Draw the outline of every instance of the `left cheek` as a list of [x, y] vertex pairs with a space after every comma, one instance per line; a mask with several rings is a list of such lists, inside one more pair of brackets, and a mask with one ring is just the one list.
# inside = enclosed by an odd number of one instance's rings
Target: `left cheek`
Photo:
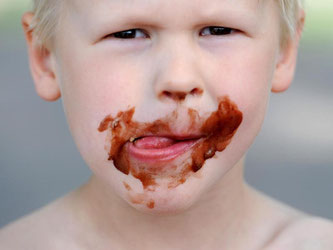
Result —
[[[260, 129], [264, 119], [267, 105], [269, 98], [271, 82], [274, 70], [275, 56], [275, 52], [273, 47], [266, 43], [261, 46], [250, 46], [237, 51], [237, 53], [233, 55], [233, 61], [227, 63], [227, 68], [224, 73], [225, 77], [220, 87], [219, 93], [227, 93], [230, 97], [237, 105], [239, 109], [243, 114], [243, 120], [234, 139], [238, 141], [238, 145], [242, 147], [242, 151], [246, 150], [253, 141]], [[226, 62], [221, 61], [220, 65]]]
[[[252, 119], [259, 115], [258, 119], [262, 120], [265, 112], [270, 91], [272, 78], [274, 72], [276, 51], [275, 52], [274, 47], [267, 42], [263, 42], [256, 45], [254, 44], [251, 46], [245, 47], [237, 53], [238, 60], [234, 62], [235, 67], [230, 70], [235, 77], [235, 81], [230, 82], [232, 91], [239, 108], [244, 112], [245, 120]], [[237, 85], [234, 87], [231, 85]]]

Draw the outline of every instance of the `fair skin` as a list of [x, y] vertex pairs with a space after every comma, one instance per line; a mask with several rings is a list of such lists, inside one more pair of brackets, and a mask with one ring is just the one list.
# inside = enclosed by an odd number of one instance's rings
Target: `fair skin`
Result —
[[[68, 3], [51, 46], [46, 44], [42, 51], [35, 43], [35, 38], [28, 29], [34, 14], [28, 13], [23, 16], [23, 23], [28, 44], [31, 68], [37, 91], [42, 98], [51, 101], [62, 97], [71, 132], [83, 157], [93, 172], [91, 179], [85, 185], [5, 230], [0, 239], [4, 238], [12, 249], [20, 249], [19, 245], [36, 249], [245, 249], [305, 249], [309, 246], [317, 246], [311, 249], [331, 249], [333, 244], [328, 237], [333, 228], [329, 222], [314, 219], [276, 202], [255, 191], [244, 183], [243, 176], [244, 155], [260, 129], [264, 116], [270, 92], [280, 92], [286, 90], [292, 81], [296, 63], [297, 48], [304, 20], [304, 12], [300, 14], [298, 32], [284, 49], [280, 49], [279, 22], [279, 10], [275, 1], [240, 0], [236, 2], [226, 0], [196, 1], [178, 0], [142, 0], [128, 1], [104, 0], [96, 2], [79, 0]], [[141, 122], [150, 122], [167, 116], [174, 111], [180, 112], [189, 107], [195, 109], [204, 117], [216, 109], [218, 97], [229, 96], [243, 114], [243, 121], [228, 147], [213, 158], [206, 161], [203, 167], [175, 189], [161, 185], [154, 191], [144, 192], [141, 182], [130, 174], [126, 175], [115, 168], [112, 161], [108, 161], [105, 146], [106, 134], [97, 131], [98, 125], [105, 116], [135, 107], [134, 120]], [[134, 193], [143, 195], [145, 199], [153, 199], [156, 205], [152, 208], [131, 202], [123, 181], [130, 185]], [[107, 35], [135, 28], [139, 29], [135, 38], [123, 40]], [[189, 121], [183, 117], [174, 121], [173, 128], [184, 135], [190, 126]], [[209, 26], [229, 27], [235, 29], [231, 33], [218, 36], [209, 33]], [[162, 94], [165, 91], [170, 93], [185, 92], [187, 97], [180, 103]], [[201, 95], [192, 95], [192, 89], [200, 89]], [[162, 183], [167, 176], [162, 176], [157, 181]], [[14, 240], [18, 235], [22, 240]]]

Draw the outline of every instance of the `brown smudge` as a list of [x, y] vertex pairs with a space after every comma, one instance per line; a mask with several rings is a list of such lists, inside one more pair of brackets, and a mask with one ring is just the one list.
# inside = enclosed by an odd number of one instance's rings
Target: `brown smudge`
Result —
[[144, 189], [150, 189], [148, 190], [153, 191], [155, 186], [157, 185], [154, 178], [152, 173], [140, 171], [138, 172], [133, 168], [131, 172], [134, 177], [140, 180], [142, 184]]
[[123, 182], [124, 186], [128, 192], [128, 196], [130, 201], [134, 204], [140, 204], [138, 205], [146, 204], [147, 207], [151, 209], [153, 209], [155, 206], [155, 201], [151, 199], [149, 201], [147, 198], [145, 194], [137, 193], [136, 194], [130, 186], [130, 185], [125, 182]]
[[172, 177], [172, 181], [168, 183], [168, 188], [171, 189], [175, 188], [184, 183], [185, 183], [186, 180], [188, 175], [192, 170], [191, 166], [190, 164], [186, 164], [186, 168], [185, 166], [183, 170], [182, 170], [180, 174], [173, 176]]
[[153, 209], [155, 206], [155, 202], [152, 200], [151, 200], [146, 204], [148, 208]]
[[206, 139], [193, 150], [192, 157], [193, 161], [192, 166], [192, 170], [195, 172], [199, 170], [203, 165], [206, 159], [212, 158], [218, 150], [220, 152], [224, 150], [230, 142], [237, 129], [242, 121], [242, 113], [238, 109], [236, 105], [230, 101], [228, 97], [224, 97], [226, 98], [220, 100], [218, 110], [212, 113], [211, 115], [202, 126], [201, 131], [203, 134], [207, 135]]
[[198, 123], [200, 118], [199, 113], [195, 110], [191, 108], [189, 108], [188, 111], [188, 115], [190, 119], [191, 123], [191, 124], [189, 129], [190, 131], [195, 130], [196, 126]]
[[124, 187], [125, 187], [127, 191], [132, 191], [132, 189], [130, 185], [128, 183], [124, 182], [123, 181]]
[[144, 204], [145, 200], [145, 195], [143, 194], [138, 193], [140, 194], [129, 194], [130, 201], [134, 204]]
[[[219, 105], [217, 110], [213, 112], [207, 119], [203, 120], [196, 110], [189, 108], [188, 113], [190, 124], [187, 133], [200, 133], [203, 137], [200, 142], [195, 145], [192, 150], [190, 163], [186, 163], [183, 167], [181, 171], [170, 175], [171, 180], [168, 185], [169, 188], [174, 188], [186, 182], [187, 179], [191, 173], [196, 172], [201, 169], [205, 161], [215, 156], [216, 151], [221, 152], [227, 147], [242, 121], [242, 114], [234, 103], [227, 97], [219, 98]], [[127, 111], [119, 112], [116, 117], [108, 116], [101, 122], [98, 131], [101, 132], [108, 130], [110, 137], [108, 141], [110, 144], [108, 155], [108, 160], [112, 160], [116, 168], [123, 173], [127, 175], [130, 173], [142, 183], [144, 190], [149, 191], [154, 191], [157, 184], [155, 180], [159, 173], [160, 169], [150, 170], [143, 168], [136, 169], [132, 164], [128, 156], [127, 147], [127, 143], [132, 142], [137, 138], [144, 135], [172, 134], [170, 127], [179, 115], [176, 110], [170, 115], [162, 119], [157, 120], [151, 123], [140, 123], [132, 120], [136, 108], [132, 108]], [[143, 204], [145, 201], [141, 194], [134, 198], [132, 196], [132, 202], [138, 204]], [[178, 93], [176, 98], [181, 99], [183, 95]], [[200, 90], [192, 90], [196, 92]]]

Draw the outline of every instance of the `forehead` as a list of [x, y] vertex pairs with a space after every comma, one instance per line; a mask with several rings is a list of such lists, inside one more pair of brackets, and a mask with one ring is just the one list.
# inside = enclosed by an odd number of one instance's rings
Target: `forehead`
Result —
[[99, 15], [129, 14], [126, 12], [147, 14], [149, 12], [155, 15], [161, 15], [164, 13], [175, 15], [179, 12], [198, 15], [208, 15], [214, 11], [223, 9], [226, 10], [237, 10], [247, 12], [258, 12], [261, 8], [263, 4], [274, 0], [195, 0], [96, 0], [71, 0], [70, 2], [75, 11], [77, 11], [83, 14], [87, 17]]

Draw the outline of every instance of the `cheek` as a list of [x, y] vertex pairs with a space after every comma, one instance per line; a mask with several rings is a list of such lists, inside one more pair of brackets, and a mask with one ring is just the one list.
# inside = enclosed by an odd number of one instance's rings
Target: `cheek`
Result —
[[240, 104], [243, 108], [245, 117], [244, 121], [244, 125], [251, 129], [255, 130], [255, 136], [258, 132], [262, 124], [264, 118], [270, 95], [271, 87], [271, 82], [273, 77], [275, 66], [276, 51], [267, 45], [266, 49], [263, 44], [258, 50], [258, 46], [248, 55], [240, 66], [243, 70], [242, 79], [242, 84], [240, 96], [244, 102]]
[[[243, 115], [243, 121], [239, 129], [234, 138], [234, 142], [231, 146], [234, 150], [235, 159], [245, 152], [252, 143], [259, 131], [263, 122], [270, 94], [271, 84], [275, 66], [275, 59], [277, 53], [275, 43], [262, 43], [255, 41], [252, 46], [251, 44], [245, 47], [239, 46], [237, 50], [233, 49], [224, 51], [223, 55], [221, 54], [214, 70], [216, 73], [213, 81], [216, 93], [223, 94], [227, 93], [238, 106]], [[228, 51], [233, 51], [233, 53], [228, 53]]]
[[237, 100], [237, 104], [241, 107], [247, 109], [249, 105], [255, 104], [258, 101], [260, 101], [266, 97], [270, 91], [276, 56], [276, 50], [274, 47], [264, 43], [260, 44], [258, 41], [254, 41], [253, 43], [247, 46], [235, 45], [236, 49], [231, 46], [225, 50], [218, 52], [215, 60], [212, 69], [215, 74], [212, 74], [213, 78], [209, 81], [213, 83], [213, 91], [220, 94], [225, 93], [229, 94], [232, 98]]
[[[142, 89], [138, 83], [142, 82], [142, 75], [137, 66], [115, 60], [111, 60], [107, 56], [89, 55], [89, 48], [79, 48], [75, 50], [63, 49], [61, 61], [62, 63], [59, 68], [59, 73], [62, 90], [62, 98], [65, 112], [70, 129], [79, 150], [88, 163], [95, 162], [94, 156], [100, 159], [105, 159], [105, 149], [103, 148], [105, 144], [105, 136], [97, 131], [99, 124], [104, 117], [109, 114], [115, 114], [121, 110], [125, 110], [136, 105], [140, 98], [140, 92]], [[81, 51], [85, 51], [84, 55]]]
[[62, 79], [63, 85], [63, 95], [64, 103], [69, 107], [79, 111], [84, 107], [86, 111], [90, 110], [94, 112], [101, 112], [104, 114], [121, 109], [126, 109], [127, 106], [137, 102], [138, 97], [139, 85], [134, 83], [139, 82], [140, 75], [137, 72], [139, 71], [135, 67], [124, 63], [117, 63], [116, 60], [105, 60], [96, 57], [90, 58], [75, 58], [65, 63], [62, 68], [66, 78]]

